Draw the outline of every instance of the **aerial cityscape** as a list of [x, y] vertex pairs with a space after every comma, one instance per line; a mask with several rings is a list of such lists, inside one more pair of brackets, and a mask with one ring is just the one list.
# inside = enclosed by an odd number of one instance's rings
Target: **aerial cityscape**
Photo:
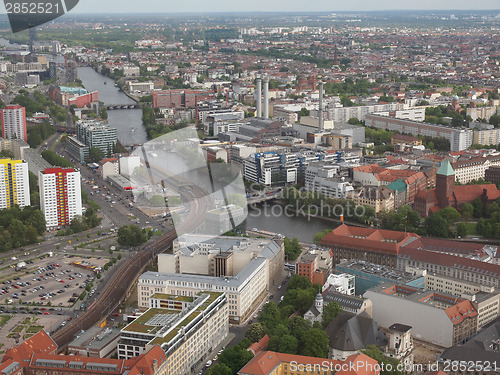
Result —
[[376, 4], [361, 0], [343, 4], [318, 0], [307, 4], [291, 1], [237, 3], [224, 0], [183, 3], [77, 0], [5, 0], [0, 17], [0, 327], [0, 375], [404, 375], [500, 374], [500, 9], [497, 0], [473, 4], [461, 0], [395, 5], [383, 0]]

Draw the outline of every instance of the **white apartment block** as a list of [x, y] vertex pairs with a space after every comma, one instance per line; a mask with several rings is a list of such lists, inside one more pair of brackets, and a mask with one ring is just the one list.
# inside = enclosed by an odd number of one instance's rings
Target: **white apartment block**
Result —
[[168, 375], [183, 375], [193, 373], [193, 369], [205, 361], [208, 355], [221, 345], [229, 333], [228, 306], [226, 295], [220, 292], [202, 292], [190, 297], [184, 297], [161, 294], [155, 294], [150, 301], [150, 308], [144, 313], [122, 329], [118, 346], [118, 359], [129, 359], [149, 351], [154, 346], [159, 345], [166, 355], [165, 361]]
[[346, 123], [351, 118], [355, 118], [361, 121], [364, 121], [366, 116], [373, 113], [392, 111], [408, 110], [409, 106], [407, 104], [395, 103], [390, 103], [386, 104], [379, 104], [364, 106], [343, 107], [327, 108], [325, 112], [326, 114], [326, 118], [335, 122], [339, 122]]
[[17, 205], [20, 207], [31, 206], [29, 185], [28, 164], [21, 160], [0, 159], [0, 185], [0, 209], [11, 208]]
[[488, 156], [484, 157], [477, 157], [466, 160], [456, 162], [452, 164], [452, 166], [455, 172], [455, 181], [459, 182], [462, 184], [466, 184], [473, 180], [477, 180], [480, 178], [484, 179], [485, 175], [485, 171], [492, 166], [500, 166], [500, 156]]
[[355, 295], [355, 276], [349, 274], [344, 273], [340, 274], [330, 274], [322, 288], [322, 292], [324, 292], [332, 286], [336, 292], [347, 295]]
[[2, 138], [7, 139], [19, 139], [27, 142], [27, 134], [26, 119], [25, 108], [18, 105], [9, 105], [4, 109], [0, 110], [0, 119], [2, 127]]
[[64, 225], [69, 225], [75, 216], [82, 216], [81, 179], [80, 172], [73, 169], [51, 168], [40, 172], [38, 178], [39, 182], [41, 210], [44, 214], [47, 228], [52, 228]]
[[398, 132], [403, 134], [407, 134], [435, 137], [444, 137], [450, 141], [450, 151], [460, 151], [465, 150], [472, 145], [473, 139], [473, 131], [470, 129], [464, 129], [447, 126], [414, 121], [409, 120], [399, 119], [392, 117], [382, 116], [378, 114], [370, 114], [365, 117], [365, 122], [366, 126]]

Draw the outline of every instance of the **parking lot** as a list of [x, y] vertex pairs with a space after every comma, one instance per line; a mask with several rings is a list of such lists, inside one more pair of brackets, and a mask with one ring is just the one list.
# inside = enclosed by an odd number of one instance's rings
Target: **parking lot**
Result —
[[65, 254], [50, 256], [46, 255], [27, 261], [26, 269], [19, 271], [11, 270], [11, 277], [3, 275], [0, 285], [0, 292], [3, 298], [1, 303], [12, 311], [20, 310], [27, 305], [33, 310], [42, 311], [42, 314], [48, 315], [52, 312], [46, 307], [52, 308], [56, 307], [69, 308], [73, 306], [87, 284], [92, 282], [95, 278], [96, 274], [94, 270], [104, 266], [110, 259], [102, 257], [96, 258], [76, 256]]

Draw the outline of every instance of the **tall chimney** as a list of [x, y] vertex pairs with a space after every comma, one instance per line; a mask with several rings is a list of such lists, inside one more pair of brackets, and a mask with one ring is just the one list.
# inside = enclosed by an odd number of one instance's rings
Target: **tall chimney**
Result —
[[264, 77], [264, 96], [263, 101], [264, 99], [263, 106], [264, 113], [263, 117], [267, 119], [268, 117], [269, 119], [269, 92], [268, 94], [269, 88], [269, 77], [265, 76], [267, 77]]
[[257, 116], [259, 119], [262, 115], [262, 80], [259, 76], [256, 81], [256, 100]]
[[318, 84], [319, 88], [319, 111], [318, 115], [319, 119], [319, 132], [322, 132], [324, 127], [323, 112], [323, 91], [324, 91], [323, 87], [323, 83], [321, 80]]

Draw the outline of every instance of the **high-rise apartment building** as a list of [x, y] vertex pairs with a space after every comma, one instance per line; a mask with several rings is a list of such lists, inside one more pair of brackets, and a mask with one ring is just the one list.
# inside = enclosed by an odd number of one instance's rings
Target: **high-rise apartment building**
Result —
[[2, 128], [2, 138], [11, 139], [20, 139], [27, 142], [27, 136], [26, 119], [25, 108], [18, 105], [8, 105], [5, 109], [1, 110], [1, 116], [0, 116]]
[[0, 159], [0, 209], [11, 208], [17, 205], [21, 207], [28, 206], [30, 205], [30, 192], [29, 187], [28, 164], [21, 160]]
[[47, 228], [57, 227], [63, 225], [69, 225], [74, 217], [82, 215], [81, 184], [80, 172], [71, 168], [67, 169], [59, 168], [51, 168], [39, 173], [40, 201], [41, 209], [45, 216]]
[[105, 157], [109, 157], [108, 153], [113, 153], [113, 149], [117, 142], [117, 129], [109, 127], [108, 124], [102, 121], [88, 120], [77, 121], [77, 136], [78, 140], [90, 148], [95, 147], [99, 148], [104, 153]]

